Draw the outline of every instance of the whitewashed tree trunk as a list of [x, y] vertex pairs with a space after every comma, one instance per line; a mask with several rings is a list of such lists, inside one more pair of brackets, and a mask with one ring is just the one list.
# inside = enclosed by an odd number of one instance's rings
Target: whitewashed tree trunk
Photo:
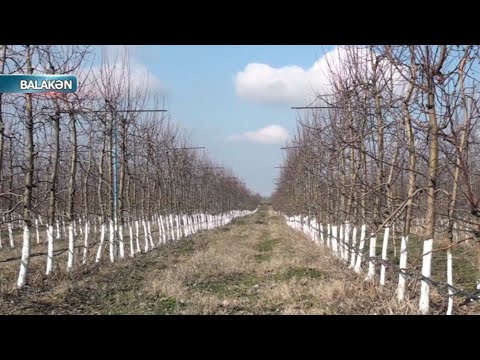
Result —
[[68, 235], [66, 229], [65, 221], [63, 219], [62, 222], [62, 226], [64, 237], [64, 238], [68, 238]]
[[392, 240], [394, 252], [393, 255], [396, 260], [397, 254], [396, 242], [395, 233], [395, 221], [392, 225]]
[[74, 250], [75, 243], [74, 226], [73, 222], [70, 222], [68, 226], [68, 237], [69, 241], [68, 246], [68, 255], [67, 270], [69, 271], [73, 268], [74, 262], [75, 252], [74, 254], [75, 248]]
[[129, 237], [130, 253], [130, 257], [134, 258], [134, 252], [133, 235], [133, 229], [131, 221], [129, 221]]
[[186, 230], [187, 236], [193, 235], [193, 219], [191, 215], [190, 216], [186, 215], [185, 217], [186, 225]]
[[183, 215], [181, 219], [182, 219], [183, 227], [183, 231], [184, 237], [188, 237], [190, 233], [189, 228], [188, 220], [186, 215]]
[[[447, 284], [451, 286], [453, 286], [453, 263], [452, 252], [451, 248], [447, 248]], [[446, 314], [448, 315], [452, 315], [453, 309], [453, 291], [449, 286], [448, 291], [449, 296], [448, 299], [448, 306]]]
[[89, 241], [88, 241], [90, 229], [89, 223], [87, 220], [85, 223], [85, 229], [83, 233], [84, 235], [84, 246], [82, 263], [84, 266], [87, 262]]
[[57, 229], [56, 235], [56, 239], [59, 240], [61, 239], [61, 232], [60, 223], [58, 219], [56, 221], [56, 231]]
[[[408, 235], [406, 236], [402, 236], [401, 241], [400, 256], [400, 260], [399, 264], [400, 270], [405, 270], [405, 272], [407, 268], [407, 264], [408, 246], [409, 237]], [[397, 288], [397, 297], [399, 301], [403, 301], [405, 297], [406, 283], [406, 276], [401, 273], [399, 275], [399, 280]]]
[[343, 236], [344, 242], [344, 250], [343, 259], [347, 264], [349, 260], [350, 250], [349, 238], [350, 228], [350, 223], [346, 222], [344, 228], [344, 238]]
[[355, 272], [360, 273], [361, 269], [361, 265], [363, 257], [363, 251], [365, 244], [366, 229], [366, 225], [364, 223], [361, 228], [360, 241], [359, 246], [358, 253], [354, 270]]
[[349, 268], [353, 269], [355, 266], [355, 262], [357, 254], [356, 252], [357, 234], [357, 229], [356, 225], [353, 229], [352, 234], [352, 238], [350, 250], [351, 252], [350, 256], [351, 255]]
[[158, 235], [158, 245], [159, 247], [162, 243], [162, 236], [161, 223], [160, 216], [157, 216], [156, 221], [157, 221]]
[[141, 253], [141, 250], [139, 238], [139, 224], [138, 220], [135, 220], [135, 233], [136, 247], [136, 251], [137, 253]]
[[54, 228], [53, 224], [48, 224], [47, 227], [47, 258], [46, 275], [48, 275], [52, 272], [53, 266], [53, 255], [54, 245], [53, 240], [54, 242], [54, 236], [53, 231], [54, 233]]
[[317, 224], [315, 219], [313, 219], [310, 223], [310, 235], [315, 244], [318, 245], [319, 243], [318, 235], [318, 231]]
[[367, 276], [365, 280], [367, 281], [374, 280], [375, 270], [375, 263], [373, 258], [376, 256], [376, 235], [372, 234], [370, 238], [369, 257], [369, 264]]
[[9, 238], [10, 246], [13, 249], [15, 247], [13, 233], [13, 227], [12, 223], [8, 223], [7, 227], [8, 229]]
[[35, 223], [36, 237], [36, 243], [39, 244], [40, 244], [39, 227], [38, 223], [38, 219], [35, 219]]
[[337, 238], [337, 226], [333, 226], [333, 224], [331, 228], [332, 235], [331, 239], [332, 251], [335, 256], [338, 257], [338, 245]]
[[[424, 240], [423, 253], [422, 272], [422, 276], [429, 279], [431, 275], [431, 266], [433, 243], [433, 239]], [[419, 306], [420, 311], [424, 314], [428, 314], [429, 310], [430, 292], [430, 287], [426, 280], [422, 279], [421, 284], [421, 290]]]
[[188, 235], [188, 231], [186, 222], [185, 215], [180, 215], [179, 217], [179, 221], [181, 229], [180, 233], [181, 237], [187, 237]]
[[144, 251], [146, 254], [149, 250], [149, 243], [147, 227], [146, 222], [145, 220], [142, 220], [143, 227], [144, 233]]
[[388, 240], [389, 236], [389, 227], [386, 227], [385, 229], [382, 247], [382, 261], [380, 279], [380, 285], [385, 285], [386, 269], [386, 265], [383, 263], [388, 260], [387, 259]]
[[197, 214], [192, 214], [192, 234], [194, 234], [198, 232], [198, 224], [197, 220], [198, 220]]
[[324, 233], [323, 233], [324, 231], [323, 226], [324, 225], [320, 224], [320, 237], [321, 245], [325, 245], [324, 237]]
[[174, 230], [173, 219], [173, 215], [171, 214], [169, 214], [169, 219], [171, 235], [171, 240], [173, 241], [177, 240], [175, 238]]
[[27, 225], [23, 225], [23, 241], [21, 258], [21, 262], [19, 275], [17, 283], [17, 288], [21, 288], [26, 284], [26, 279], [29, 263], [30, 252], [31, 236], [31, 230]]
[[120, 259], [124, 259], [125, 255], [124, 246], [123, 227], [123, 225], [121, 224], [116, 225], [118, 226], [119, 250], [119, 255]]
[[330, 248], [331, 248], [331, 225], [329, 224], [327, 224], [327, 247]]
[[105, 225], [103, 222], [100, 226], [100, 241], [96, 256], [96, 263], [98, 263], [100, 261], [104, 243], [106, 228], [105, 230]]
[[150, 242], [150, 248], [152, 249], [156, 248], [155, 247], [153, 240], [151, 229], [151, 222], [149, 221], [147, 221], [147, 228], [148, 234], [148, 238]]
[[115, 235], [114, 222], [111, 218], [109, 221], [109, 250], [110, 260], [113, 264], [114, 260], [114, 249], [115, 245], [114, 243], [115, 239]]
[[338, 251], [339, 249], [338, 256], [341, 259], [345, 258], [344, 257], [344, 253], [345, 249], [343, 239], [343, 235], [344, 228], [342, 223], [338, 228], [337, 230], [339, 230], [338, 233]]
[[165, 234], [165, 238], [167, 242], [171, 240], [170, 238], [171, 234], [169, 226], [168, 216], [162, 216], [163, 222], [164, 220]]
[[162, 232], [162, 242], [164, 245], [167, 241], [167, 238], [166, 229], [164, 225], [164, 220], [163, 216], [160, 216], [160, 221]]

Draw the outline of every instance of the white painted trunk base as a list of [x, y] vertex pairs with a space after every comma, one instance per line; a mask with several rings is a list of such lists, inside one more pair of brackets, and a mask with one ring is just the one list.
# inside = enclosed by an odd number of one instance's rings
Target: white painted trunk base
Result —
[[365, 280], [368, 281], [374, 280], [375, 272], [375, 263], [373, 259], [376, 255], [376, 235], [372, 234], [370, 238], [370, 242], [368, 267], [368, 271], [367, 276]]
[[68, 246], [68, 253], [67, 270], [71, 270], [73, 268], [74, 264], [75, 253], [74, 252], [75, 239], [74, 228], [73, 222], [70, 222], [68, 226], [68, 237], [69, 241]]
[[329, 249], [331, 246], [331, 225], [329, 224], [327, 224], [327, 242], [326, 244]]
[[56, 222], [56, 239], [59, 240], [61, 239], [61, 234], [60, 223], [58, 219]]
[[8, 230], [9, 238], [10, 247], [13, 248], [15, 247], [13, 233], [13, 225], [12, 223], [8, 223], [7, 226]]
[[28, 269], [30, 257], [31, 237], [31, 231], [30, 227], [25, 224], [23, 226], [23, 239], [21, 259], [19, 275], [17, 283], [17, 288], [22, 288], [25, 286]]
[[117, 225], [118, 229], [118, 237], [119, 251], [119, 255], [120, 259], [124, 259], [125, 258], [124, 243], [123, 231], [123, 227], [122, 223]]
[[46, 271], [46, 275], [48, 275], [52, 272], [53, 266], [53, 260], [54, 240], [54, 228], [53, 224], [48, 224], [47, 227], [47, 260]]
[[88, 249], [89, 241], [88, 241], [90, 229], [89, 222], [85, 222], [85, 229], [83, 233], [84, 235], [84, 243], [83, 256], [82, 263], [84, 266], [87, 262], [88, 253]]
[[136, 251], [137, 253], [141, 253], [141, 250], [139, 238], [139, 223], [137, 219], [135, 222], [135, 235], [136, 247]]
[[[450, 248], [448, 249], [447, 250], [447, 284], [451, 286], [453, 286], [453, 264], [452, 249]], [[448, 290], [449, 297], [448, 300], [448, 305], [446, 315], [452, 315], [453, 309], [453, 291], [450, 287]]]
[[[401, 240], [400, 255], [400, 259], [399, 266], [401, 270], [407, 270], [407, 264], [408, 246], [409, 236], [402, 236]], [[399, 301], [403, 301], [405, 297], [406, 285], [406, 278], [403, 274], [399, 273], [399, 279], [397, 289], [397, 298]]]
[[357, 274], [361, 272], [361, 265], [363, 257], [363, 251], [365, 244], [366, 229], [366, 225], [364, 223], [361, 228], [360, 240], [358, 252], [355, 265], [354, 270]]
[[[423, 253], [422, 272], [422, 276], [426, 278], [430, 278], [431, 274], [431, 266], [433, 243], [433, 239], [424, 240]], [[430, 292], [430, 286], [425, 280], [421, 280], [421, 288], [419, 306], [420, 311], [424, 314], [428, 314], [429, 310]]]
[[39, 244], [40, 244], [40, 240], [39, 229], [38, 219], [35, 219], [35, 223], [36, 237], [36, 243]]
[[155, 246], [153, 242], [153, 239], [151, 229], [151, 223], [152, 222], [148, 221], [147, 222], [148, 239], [150, 243], [150, 248], [153, 249], [155, 248]]
[[145, 220], [142, 220], [143, 229], [144, 233], [144, 251], [145, 253], [149, 251], [149, 243], [147, 227], [146, 222]]
[[332, 226], [331, 228], [332, 234], [331, 239], [332, 251], [335, 256], [338, 257], [338, 250], [337, 246], [338, 242], [337, 233], [337, 226]]
[[131, 223], [129, 223], [129, 237], [130, 253], [130, 257], [134, 258], [134, 252], [133, 235], [133, 228]]
[[357, 234], [357, 227], [354, 227], [353, 230], [352, 234], [351, 251], [351, 256], [349, 268], [353, 269], [355, 266], [355, 262], [357, 253], [356, 252]]
[[[385, 229], [382, 247], [382, 261], [387, 261], [388, 240], [389, 236], [389, 227], [386, 227]], [[386, 270], [386, 266], [383, 262], [381, 266], [380, 281], [380, 285], [385, 285]]]
[[324, 225], [320, 224], [320, 239], [321, 245], [325, 245], [324, 236], [324, 231], [323, 226]]
[[344, 254], [343, 258], [346, 263], [348, 263], [351, 250], [350, 247], [349, 239], [350, 231], [350, 223], [347, 222], [344, 227]]
[[113, 220], [110, 220], [109, 223], [109, 250], [110, 260], [113, 264], [115, 256], [114, 258], [115, 237], [115, 233], [114, 224]]
[[100, 231], [100, 241], [97, 252], [96, 257], [96, 263], [98, 263], [100, 261], [104, 243], [106, 228], [105, 229], [105, 224], [102, 223], [100, 226], [101, 226]]

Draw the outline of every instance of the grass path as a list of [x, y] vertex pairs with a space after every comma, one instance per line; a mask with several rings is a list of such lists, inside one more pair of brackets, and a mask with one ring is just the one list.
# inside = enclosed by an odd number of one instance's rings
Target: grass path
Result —
[[79, 270], [68, 278], [48, 280], [43, 286], [30, 288], [19, 293], [12, 291], [0, 300], [0, 313], [71, 314], [328, 314], [413, 313], [411, 304], [398, 306], [392, 298], [391, 293], [362, 282], [355, 274], [347, 270], [325, 251], [288, 227], [280, 217], [275, 215], [271, 207], [263, 205], [256, 214], [239, 219], [220, 229], [200, 233], [176, 243], [163, 246], [144, 255], [111, 265]]

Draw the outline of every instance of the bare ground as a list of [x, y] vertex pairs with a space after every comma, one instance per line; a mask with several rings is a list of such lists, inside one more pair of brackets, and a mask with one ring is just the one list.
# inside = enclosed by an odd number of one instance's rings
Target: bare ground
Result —
[[[267, 206], [263, 206], [256, 214], [239, 219], [225, 227], [208, 232], [202, 232], [179, 242], [162, 246], [146, 254], [114, 264], [79, 268], [69, 275], [57, 275], [49, 279], [44, 276], [38, 276], [30, 281], [30, 286], [19, 292], [13, 289], [3, 289], [0, 300], [0, 313], [5, 314], [223, 314], [416, 314], [416, 301], [399, 304], [395, 301], [391, 288], [381, 288], [367, 283], [336, 260], [326, 251], [291, 229]], [[444, 304], [439, 304], [433, 311], [441, 312]]]

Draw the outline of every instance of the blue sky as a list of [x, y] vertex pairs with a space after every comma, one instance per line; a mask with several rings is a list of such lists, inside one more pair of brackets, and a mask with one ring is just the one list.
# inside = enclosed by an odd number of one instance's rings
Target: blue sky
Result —
[[[150, 75], [166, 92], [166, 106], [173, 119], [189, 131], [195, 145], [206, 146], [210, 157], [232, 168], [251, 190], [267, 196], [274, 190], [273, 180], [279, 173], [275, 168], [282, 160], [282, 146], [286, 135], [284, 130], [291, 134], [295, 128], [295, 114], [289, 106], [302, 105], [312, 100], [313, 93], [311, 89], [322, 85], [317, 80], [322, 77], [312, 66], [327, 52], [333, 50], [332, 46], [201, 46], [130, 46], [130, 52], [134, 63], [146, 68]], [[259, 132], [263, 127], [268, 129]]]

